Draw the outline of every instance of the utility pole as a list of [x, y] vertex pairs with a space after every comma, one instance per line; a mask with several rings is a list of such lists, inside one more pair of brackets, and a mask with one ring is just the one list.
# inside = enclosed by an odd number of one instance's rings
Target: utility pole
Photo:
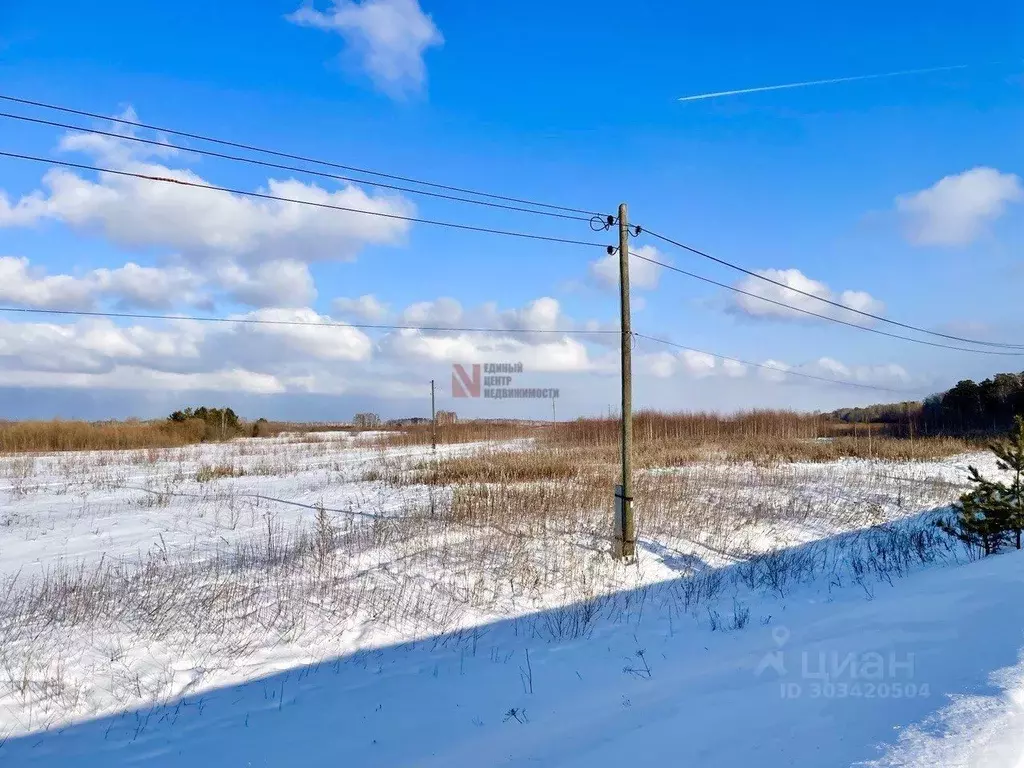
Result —
[[616, 489], [617, 537], [615, 555], [623, 560], [635, 556], [635, 523], [632, 506], [631, 454], [632, 450], [631, 335], [629, 269], [629, 234], [626, 203], [619, 205], [618, 216], [620, 281], [621, 348], [621, 484]]
[[552, 397], [552, 422], [556, 422], [557, 421], [556, 412], [556, 401], [554, 397]]
[[436, 436], [436, 421], [435, 398], [435, 382], [432, 378], [431, 383], [431, 410], [432, 418], [431, 416], [432, 432], [432, 450], [436, 452], [437, 443]]

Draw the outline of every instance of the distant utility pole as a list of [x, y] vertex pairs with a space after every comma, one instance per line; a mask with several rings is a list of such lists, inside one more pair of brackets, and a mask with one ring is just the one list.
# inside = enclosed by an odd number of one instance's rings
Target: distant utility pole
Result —
[[552, 420], [553, 422], [557, 421], [556, 412], [556, 400], [553, 396], [552, 399]]
[[436, 451], [437, 444], [436, 435], [436, 421], [435, 398], [435, 382], [432, 378], [431, 383], [431, 406], [432, 444], [432, 450]]
[[621, 346], [621, 484], [616, 490], [616, 526], [617, 540], [614, 554], [621, 559], [634, 558], [636, 539], [632, 500], [631, 454], [632, 450], [631, 337], [629, 265], [629, 234], [626, 203], [619, 205], [618, 216], [620, 281]]

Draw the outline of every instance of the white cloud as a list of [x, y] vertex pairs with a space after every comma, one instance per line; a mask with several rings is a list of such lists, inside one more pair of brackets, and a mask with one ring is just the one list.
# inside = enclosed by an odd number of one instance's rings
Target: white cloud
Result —
[[319, 11], [311, 4], [304, 5], [286, 18], [293, 23], [335, 33], [344, 39], [348, 56], [359, 63], [379, 90], [395, 98], [421, 91], [426, 83], [425, 53], [427, 49], [444, 44], [443, 36], [429, 15], [424, 13], [417, 0], [333, 0], [329, 11]]
[[571, 328], [572, 322], [562, 316], [560, 303], [552, 297], [541, 297], [530, 302], [522, 308], [499, 311], [494, 303], [485, 304], [481, 312], [481, 323], [490, 326], [496, 325], [503, 329], [511, 330], [549, 332], [555, 330]]
[[700, 379], [717, 376], [729, 378], [744, 378], [747, 373], [747, 366], [730, 360], [721, 360], [710, 354], [693, 350], [682, 350], [677, 353], [661, 352], [642, 355], [635, 358], [638, 371], [659, 378], [670, 378], [681, 372], [692, 379]]
[[457, 300], [451, 298], [443, 297], [436, 300], [416, 303], [409, 306], [402, 312], [401, 317], [402, 324], [412, 325], [439, 327], [453, 326], [459, 324], [463, 317], [463, 308]]
[[[167, 136], [157, 135], [151, 139], [155, 144], [132, 141], [130, 137], [140, 137], [140, 132], [134, 127], [117, 121], [106, 128], [107, 133], [117, 134], [113, 136], [91, 133], [71, 132], [62, 136], [58, 144], [58, 150], [66, 152], [80, 152], [121, 168], [135, 162], [150, 158], [168, 158], [176, 156], [182, 151], [171, 144]], [[139, 123], [139, 116], [133, 107], [128, 106], [115, 116], [120, 120]]]
[[577, 372], [593, 370], [595, 366], [585, 345], [576, 339], [565, 337], [534, 343], [497, 334], [467, 333], [452, 335], [433, 335], [411, 330], [402, 330], [388, 336], [381, 343], [382, 352], [388, 357], [410, 361], [476, 363], [501, 361], [521, 362], [527, 372]]
[[742, 378], [746, 376], [747, 372], [747, 366], [735, 360], [723, 360], [721, 363], [721, 368], [724, 375], [730, 378]]
[[213, 391], [264, 395], [285, 393], [287, 387], [276, 376], [237, 369], [227, 369], [206, 373], [182, 373], [162, 371], [127, 365], [118, 365], [103, 373], [82, 372], [65, 374], [59, 377], [30, 370], [0, 370], [0, 386], [43, 388], [102, 389], [134, 391]]
[[952, 246], [969, 244], [983, 232], [988, 224], [1002, 216], [1008, 204], [1024, 201], [1024, 187], [1019, 176], [987, 167], [977, 167], [956, 175], [945, 176], [931, 187], [915, 193], [896, 198], [897, 211], [904, 217], [907, 238], [915, 245], [929, 245]]
[[850, 365], [830, 357], [824, 356], [810, 362], [794, 366], [775, 360], [766, 360], [758, 372], [759, 376], [766, 381], [776, 382], [801, 380], [785, 375], [789, 373], [804, 374], [822, 378], [883, 387], [895, 387], [906, 386], [912, 382], [912, 377], [903, 367], [895, 363]]
[[[399, 195], [372, 195], [352, 184], [333, 190], [291, 179], [270, 179], [256, 191], [294, 200], [353, 209], [344, 211], [277, 200], [268, 200], [108, 173], [89, 178], [63, 169], [52, 169], [42, 177], [41, 189], [13, 201], [0, 190], [0, 227], [28, 226], [51, 219], [82, 233], [98, 233], [117, 247], [142, 250], [163, 249], [173, 255], [174, 267], [161, 268], [130, 263], [116, 270], [96, 270], [85, 276], [43, 276], [16, 261], [6, 261], [1, 268], [15, 278], [6, 288], [9, 301], [47, 307], [88, 306], [101, 296], [125, 305], [168, 308], [175, 305], [212, 306], [217, 291], [233, 301], [257, 307], [309, 305], [317, 295], [307, 264], [322, 260], [352, 261], [366, 245], [402, 243], [411, 223], [387, 216], [408, 216], [416, 211], [413, 205]], [[112, 169], [199, 184], [208, 182], [192, 170], [168, 167], [153, 158], [174, 158], [180, 151], [157, 136], [158, 145], [136, 145], [121, 137], [69, 133], [60, 139], [59, 150], [85, 154]], [[136, 132], [116, 125], [112, 130], [128, 137]], [[377, 216], [354, 212], [363, 210], [387, 215]], [[124, 118], [137, 119], [129, 107]]]
[[373, 345], [369, 337], [360, 330], [347, 326], [338, 325], [328, 317], [322, 316], [308, 308], [285, 309], [279, 308], [266, 308], [244, 315], [245, 318], [263, 321], [291, 323], [301, 323], [305, 325], [239, 325], [235, 333], [236, 337], [250, 337], [253, 349], [259, 349], [259, 354], [269, 360], [280, 359], [286, 355], [292, 357], [297, 353], [322, 361], [344, 360], [355, 361], [365, 361], [371, 357]]
[[[867, 318], [817, 300], [813, 296], [839, 303], [851, 309], [882, 316], [885, 311], [884, 303], [865, 292], [848, 290], [836, 294], [824, 283], [811, 279], [796, 269], [764, 269], [756, 273], [781, 285], [775, 285], [751, 276], [745, 277], [735, 284], [736, 288], [753, 295], [733, 294], [733, 309], [751, 316], [807, 320], [809, 316], [800, 310], [866, 325]], [[789, 305], [789, 307], [772, 304], [757, 297]], [[798, 290], [804, 294], [786, 289], [783, 285]]]
[[[643, 259], [652, 259], [664, 263], [672, 263], [653, 246], [646, 245], [631, 249], [629, 263], [630, 289], [651, 290], [657, 288], [663, 268]], [[619, 257], [617, 253], [612, 253], [590, 263], [589, 268], [591, 277], [600, 287], [618, 290], [620, 280], [619, 273]]]
[[811, 363], [800, 367], [799, 371], [822, 377], [849, 381], [876, 386], [889, 386], [906, 385], [911, 382], [911, 376], [903, 367], [895, 363], [871, 365], [848, 365], [829, 357], [822, 357]]
[[47, 276], [31, 272], [28, 259], [6, 256], [0, 258], [0, 301], [28, 307], [67, 309], [92, 306], [94, 288], [87, 282], [68, 275]]
[[638, 360], [640, 371], [658, 378], [669, 378], [674, 375], [678, 367], [678, 359], [676, 355], [668, 352], [659, 352], [640, 356]]
[[191, 270], [183, 267], [158, 268], [141, 266], [130, 262], [116, 269], [97, 269], [90, 273], [84, 282], [93, 283], [97, 294], [114, 299], [119, 305], [155, 309], [165, 309], [181, 304], [196, 306], [210, 304], [200, 291], [205, 279]]
[[707, 376], [713, 374], [716, 368], [716, 358], [711, 355], [697, 351], [685, 350], [680, 353], [680, 357], [683, 363], [685, 370], [692, 375], [699, 377]]
[[[81, 232], [99, 232], [116, 245], [128, 248], [165, 247], [198, 264], [228, 259], [256, 262], [291, 260], [306, 263], [325, 260], [350, 261], [368, 244], [400, 244], [409, 230], [410, 222], [371, 214], [407, 216], [415, 212], [413, 204], [397, 194], [371, 195], [353, 184], [332, 191], [293, 179], [270, 179], [255, 192], [321, 205], [355, 209], [347, 211], [276, 200], [270, 200], [104, 172], [90, 179], [64, 169], [52, 169], [43, 176], [42, 188], [12, 203], [7, 195], [0, 193], [0, 226], [27, 226], [46, 219], [59, 221]], [[157, 157], [173, 157], [177, 151], [168, 145], [138, 147], [122, 139], [90, 134], [67, 134], [60, 140], [59, 149], [83, 153], [115, 170], [202, 185], [211, 183], [191, 170], [149, 161]]]
[[215, 269], [213, 280], [226, 291], [232, 300], [255, 307], [299, 307], [311, 304], [318, 294], [306, 264], [291, 259], [283, 259], [264, 263], [251, 267], [227, 261]]
[[791, 366], [779, 361], [769, 359], [764, 362], [758, 370], [758, 375], [765, 380], [773, 382], [780, 382], [786, 379], [786, 372], [791, 371]]
[[[408, 229], [408, 222], [275, 200], [256, 200], [228, 193], [101, 173], [94, 182], [64, 170], [50, 170], [42, 179], [47, 192], [31, 193], [13, 206], [0, 200], [0, 225], [24, 225], [51, 218], [82, 232], [97, 231], [117, 245], [128, 248], [167, 247], [199, 262], [214, 257], [257, 260], [300, 259], [305, 262], [322, 260], [351, 261], [365, 245], [400, 243]], [[300, 181], [271, 179], [260, 191], [280, 197], [368, 211], [406, 215], [413, 210], [401, 197], [371, 196], [353, 185], [333, 192]], [[135, 172], [207, 185], [206, 180], [191, 171], [147, 164], [128, 166]]]
[[372, 294], [366, 294], [356, 298], [338, 298], [334, 300], [333, 307], [336, 312], [370, 322], [377, 322], [387, 317], [389, 312], [389, 306], [381, 302]]
[[100, 298], [107, 298], [124, 307], [139, 307], [151, 309], [165, 309], [177, 303], [196, 305], [204, 302], [199, 292], [202, 279], [187, 269], [180, 267], [167, 268], [143, 267], [130, 262], [116, 269], [99, 268], [79, 277], [68, 275], [47, 275], [40, 269], [33, 269], [27, 258], [6, 256], [0, 258], [0, 302], [27, 307], [51, 309], [87, 309], [93, 307]]
[[66, 373], [85, 372], [107, 372], [120, 363], [144, 363], [158, 366], [162, 360], [174, 360], [177, 364], [198, 359], [201, 334], [185, 328], [174, 328], [158, 331], [139, 326], [120, 328], [108, 320], [87, 319], [73, 324], [0, 322], [0, 359], [5, 363], [0, 368], [7, 370], [18, 369]]

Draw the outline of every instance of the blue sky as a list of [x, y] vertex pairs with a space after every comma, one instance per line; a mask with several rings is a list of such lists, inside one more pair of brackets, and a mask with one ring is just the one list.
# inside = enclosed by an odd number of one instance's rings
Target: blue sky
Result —
[[[606, 211], [625, 199], [636, 222], [783, 281], [905, 322], [976, 338], [1013, 342], [1024, 338], [1019, 299], [1024, 283], [1021, 179], [1024, 76], [1017, 37], [1024, 11], [1011, 2], [859, 4], [854, 11], [811, 4], [706, 6], [654, 3], [466, 3], [405, 0], [174, 4], [29, 3], [15, 0], [0, 7], [0, 92], [470, 188]], [[617, 296], [603, 278], [600, 251], [362, 219], [221, 199], [66, 170], [57, 188], [46, 166], [5, 159], [0, 161], [0, 305], [172, 312], [334, 321], [469, 325], [519, 329], [611, 327], [617, 322]], [[0, 416], [150, 416], [187, 402], [232, 400], [250, 415], [344, 418], [362, 407], [393, 415], [422, 411], [424, 382], [438, 379], [444, 404], [468, 415], [550, 415], [549, 404], [451, 401], [450, 364], [522, 359], [528, 370], [521, 383], [562, 388], [559, 416], [603, 412], [617, 399], [615, 346], [548, 334], [393, 334], [345, 329], [214, 329], [193, 324], [8, 315], [0, 318]], [[673, 273], [651, 274], [637, 265], [634, 329], [706, 351], [922, 395], [964, 378], [1024, 368], [1024, 359], [939, 350], [789, 315]], [[414, 215], [605, 242], [584, 223], [500, 212], [205, 158], [186, 152], [147, 154], [127, 142], [69, 141], [60, 131], [0, 119], [0, 148], [113, 167], [162, 169], [241, 189], [268, 189], [273, 178], [301, 197], [324, 195]], [[681, 410], [782, 406], [814, 409], [904, 396], [807, 382], [641, 342], [635, 353], [639, 404]], [[955, 65], [966, 68], [680, 103], [681, 96], [774, 84]], [[767, 286], [643, 236], [635, 244], [682, 268], [759, 292]], [[854, 316], [771, 287], [770, 297], [856, 321]], [[6, 104], [3, 110], [52, 118], [54, 114]]]

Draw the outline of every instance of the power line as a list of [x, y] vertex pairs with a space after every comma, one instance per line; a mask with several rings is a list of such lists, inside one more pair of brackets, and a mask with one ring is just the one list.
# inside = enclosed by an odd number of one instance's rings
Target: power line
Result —
[[903, 394], [916, 394], [920, 390], [907, 390], [895, 389], [845, 380], [829, 378], [778, 367], [762, 363], [757, 363], [693, 348], [667, 340], [634, 332], [633, 336], [684, 350], [706, 355], [718, 359], [766, 370], [785, 375], [791, 375], [822, 382], [871, 390]]
[[[590, 221], [593, 217], [553, 211], [546, 211], [501, 203], [480, 200], [379, 182], [374, 180], [346, 176], [269, 161], [195, 148], [179, 148], [184, 151], [204, 156], [245, 163], [258, 166], [306, 174], [334, 180], [375, 186], [381, 188], [452, 201], [472, 204], [494, 208], [577, 221]], [[0, 111], [0, 118], [4, 118], [109, 137], [164, 148], [178, 148], [160, 141], [151, 139], [38, 118], [4, 112]]]
[[879, 335], [928, 346], [977, 354], [1020, 357], [1024, 356], [1024, 352], [1019, 352], [973, 349], [919, 339], [866, 326], [815, 312], [750, 292], [674, 266], [670, 264], [630, 251], [630, 256], [709, 284], [752, 298], [809, 316]]
[[590, 335], [619, 334], [619, 329], [518, 329], [483, 327], [434, 326], [390, 324], [349, 323], [332, 321], [322, 322], [303, 320], [280, 320], [244, 317], [226, 317], [124, 312], [78, 310], [0, 306], [0, 313], [11, 313], [104, 318], [199, 322], [277, 326], [294, 326], [318, 328], [353, 328], [363, 330], [408, 330], [434, 332], [442, 332], [533, 334]]
[[100, 114], [44, 102], [0, 94], [0, 100], [91, 118], [162, 133], [260, 153], [292, 160], [296, 160], [348, 171], [465, 194], [513, 203], [528, 205], [590, 216], [604, 216], [600, 212], [480, 191], [352, 166], [257, 146], [139, 122]]
[[461, 230], [566, 244], [605, 248], [604, 244], [593, 242], [456, 223], [355, 208], [280, 196], [240, 189], [122, 170], [108, 168], [0, 150], [0, 156], [59, 166], [177, 185], [199, 189], [229, 193], [252, 198], [297, 204], [345, 212], [375, 216], [390, 219], [438, 226]]
[[[352, 328], [362, 330], [409, 330], [427, 332], [510, 334], [602, 335], [619, 334], [619, 329], [519, 329], [484, 327], [437, 326], [390, 324], [350, 323], [330, 321], [322, 322], [303, 320], [266, 319], [262, 318], [179, 315], [149, 313], [73, 310], [0, 306], [0, 313], [7, 313], [123, 319], [200, 322], [226, 324], [322, 328]], [[748, 366], [825, 382], [881, 391], [908, 393], [904, 390], [898, 390], [859, 383], [827, 378], [748, 361], [693, 348], [663, 339], [633, 332], [632, 336]]]
[[975, 345], [1016, 349], [1024, 349], [1024, 345], [977, 340], [939, 332], [889, 319], [869, 312], [852, 308], [843, 304], [791, 286], [736, 264], [670, 238], [648, 229], [643, 229], [647, 234], [687, 251], [762, 281], [855, 314], [895, 326], [933, 336]]

